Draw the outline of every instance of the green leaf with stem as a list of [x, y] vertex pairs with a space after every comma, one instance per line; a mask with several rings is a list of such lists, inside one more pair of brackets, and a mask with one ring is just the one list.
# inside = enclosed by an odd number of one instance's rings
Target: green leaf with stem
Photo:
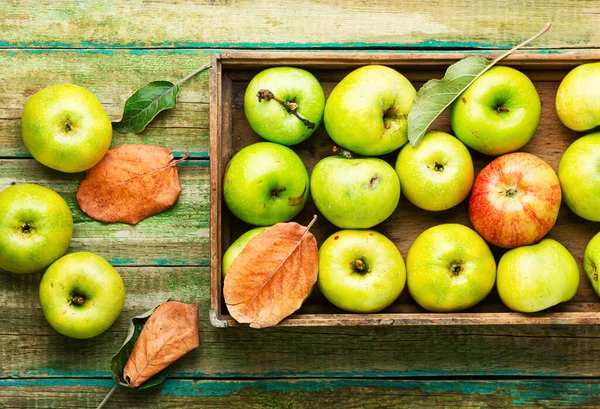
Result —
[[408, 138], [413, 147], [417, 147], [429, 127], [438, 116], [470, 86], [473, 82], [500, 61], [515, 51], [541, 36], [552, 26], [549, 22], [544, 28], [532, 37], [491, 61], [483, 57], [474, 56], [465, 58], [450, 66], [441, 80], [434, 79], [429, 81], [420, 88], [408, 116]]
[[124, 107], [124, 112], [121, 120], [113, 123], [113, 128], [120, 133], [141, 133], [151, 121], [155, 118], [157, 114], [165, 110], [173, 108], [177, 101], [177, 96], [180, 90], [180, 86], [185, 82], [194, 76], [210, 67], [210, 63], [207, 63], [196, 70], [178, 82], [174, 84], [168, 81], [154, 81], [139, 89], [130, 97], [127, 100]]

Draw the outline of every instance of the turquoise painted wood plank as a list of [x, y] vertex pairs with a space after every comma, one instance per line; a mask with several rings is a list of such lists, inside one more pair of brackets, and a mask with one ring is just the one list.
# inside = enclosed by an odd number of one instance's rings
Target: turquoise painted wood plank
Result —
[[[391, 408], [432, 408], [497, 407], [509, 408], [520, 407], [569, 408], [596, 408], [600, 403], [600, 382], [582, 379], [564, 380], [394, 380], [317, 379], [246, 381], [200, 381], [167, 379], [161, 386], [140, 392], [130, 391], [120, 388], [111, 398], [106, 408], [144, 408], [148, 407], [205, 408], [342, 408], [346, 409]], [[38, 380], [0, 380], [0, 406], [7, 408], [26, 407], [63, 407], [94, 408], [113, 385], [113, 380], [87, 379], [42, 379]]]
[[554, 29], [538, 43], [543, 46], [553, 48], [576, 47], [594, 47], [598, 45], [600, 36], [595, 29], [600, 7], [596, 1], [567, 2], [560, 0], [524, 3], [519, 0], [463, 0], [458, 7], [454, 2], [426, 2], [411, 0], [396, 3], [382, 0], [360, 1], [302, 1], [273, 3], [269, 0], [207, 0], [135, 2], [120, 0], [105, 2], [70, 0], [58, 2], [23, 0], [0, 4], [2, 47], [71, 47], [80, 48], [114, 47], [272, 48], [377, 48], [386, 47], [439, 48], [501, 47], [520, 42], [551, 21], [555, 23]]

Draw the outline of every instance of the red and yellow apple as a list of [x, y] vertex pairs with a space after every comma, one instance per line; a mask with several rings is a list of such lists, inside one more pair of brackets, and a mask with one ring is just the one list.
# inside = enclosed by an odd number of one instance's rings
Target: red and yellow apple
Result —
[[555, 224], [561, 202], [561, 189], [558, 177], [550, 165], [538, 157], [528, 153], [518, 152], [501, 156], [490, 163], [477, 175], [473, 187], [469, 207], [469, 215], [475, 230], [491, 244], [505, 248], [513, 248], [535, 243], [542, 239]]

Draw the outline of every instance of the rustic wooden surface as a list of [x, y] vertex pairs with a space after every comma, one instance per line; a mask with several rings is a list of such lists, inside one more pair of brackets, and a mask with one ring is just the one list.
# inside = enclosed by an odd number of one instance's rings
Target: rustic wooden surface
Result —
[[180, 167], [183, 191], [177, 206], [134, 227], [123, 225], [103, 225], [87, 218], [77, 207], [74, 194], [81, 175], [66, 175], [51, 171], [32, 160], [20, 140], [19, 118], [26, 98], [50, 83], [74, 82], [89, 88], [99, 97], [113, 120], [119, 117], [124, 100], [138, 87], [156, 79], [178, 80], [210, 59], [210, 55], [224, 49], [333, 49], [400, 50], [405, 53], [476, 49], [483, 53], [513, 45], [553, 20], [554, 28], [534, 45], [547, 48], [537, 53], [589, 53], [600, 46], [600, 3], [593, 1], [466, 1], [458, 2], [300, 1], [292, 2], [249, 1], [36, 1], [0, 2], [0, 190], [14, 182], [30, 181], [52, 187], [64, 196], [74, 213], [75, 235], [71, 251], [84, 249], [104, 255], [122, 274], [129, 294], [123, 313], [110, 330], [95, 339], [80, 341], [57, 335], [44, 320], [36, 298], [40, 275], [20, 276], [0, 273], [0, 407], [95, 407], [111, 387], [107, 363], [124, 338], [129, 318], [170, 297], [199, 305], [201, 347], [176, 364], [172, 378], [162, 386], [139, 394], [120, 389], [106, 407], [372, 408], [379, 407], [499, 407], [530, 406], [587, 408], [600, 407], [600, 326], [526, 326], [351, 328], [279, 328], [257, 331], [244, 328], [216, 329], [209, 323], [209, 235], [208, 80], [205, 72], [184, 85], [177, 108], [159, 116], [143, 135], [115, 135], [114, 145], [130, 142], [154, 143], [172, 149], [177, 156], [189, 150], [193, 158]]

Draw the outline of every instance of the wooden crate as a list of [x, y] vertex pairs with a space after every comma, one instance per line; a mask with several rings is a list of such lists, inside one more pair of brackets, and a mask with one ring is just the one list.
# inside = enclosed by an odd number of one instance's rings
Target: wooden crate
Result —
[[[227, 313], [222, 294], [221, 258], [225, 250], [239, 235], [253, 227], [235, 219], [222, 200], [222, 180], [225, 166], [235, 153], [245, 146], [262, 140], [249, 126], [243, 110], [243, 97], [247, 84], [258, 71], [273, 66], [290, 65], [307, 69], [319, 79], [327, 96], [344, 76], [357, 67], [369, 64], [381, 64], [394, 68], [404, 75], [418, 88], [429, 79], [442, 77], [448, 66], [467, 55], [462, 53], [442, 54], [341, 53], [239, 52], [213, 56], [210, 77], [211, 245], [211, 322], [216, 326], [223, 327], [239, 325]], [[491, 325], [600, 324], [600, 299], [594, 292], [582, 268], [583, 253], [588, 242], [600, 229], [600, 225], [580, 219], [563, 204], [556, 225], [548, 235], [566, 246], [579, 263], [581, 275], [579, 290], [572, 300], [540, 313], [526, 314], [512, 312], [502, 304], [495, 289], [484, 301], [469, 310], [455, 313], [431, 313], [419, 307], [411, 298], [406, 288], [392, 306], [377, 314], [356, 314], [344, 312], [328, 302], [317, 288], [298, 312], [281, 322], [279, 326], [419, 325]], [[521, 150], [539, 155], [556, 170], [562, 154], [569, 145], [582, 134], [571, 131], [561, 124], [555, 112], [554, 99], [558, 85], [569, 70], [582, 63], [600, 60], [600, 53], [591, 55], [534, 53], [510, 56], [501, 63], [521, 70], [534, 82], [542, 101], [542, 115], [535, 137]], [[412, 241], [428, 227], [444, 223], [459, 223], [471, 227], [467, 211], [468, 199], [454, 208], [441, 212], [428, 212], [417, 208], [402, 196], [396, 210], [390, 218], [374, 228], [394, 241], [405, 259]], [[309, 172], [320, 159], [330, 155], [333, 143], [322, 126], [306, 141], [293, 147], [303, 160]], [[321, 216], [311, 230], [319, 245], [338, 229]], [[305, 208], [295, 220], [305, 226], [318, 211], [310, 199]], [[448, 112], [444, 112], [430, 128], [452, 133]], [[494, 158], [472, 152], [476, 173]], [[397, 156], [396, 152], [383, 157], [393, 165]], [[497, 262], [504, 251], [492, 246]]]

